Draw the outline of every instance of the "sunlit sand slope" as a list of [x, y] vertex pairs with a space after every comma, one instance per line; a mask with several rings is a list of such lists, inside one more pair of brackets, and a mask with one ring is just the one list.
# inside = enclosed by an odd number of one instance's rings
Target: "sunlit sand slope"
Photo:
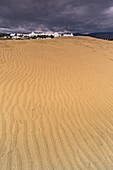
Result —
[[0, 170], [113, 170], [113, 42], [84, 37], [76, 37], [74, 38], [59, 38], [51, 40], [9, 41], [0, 41]]

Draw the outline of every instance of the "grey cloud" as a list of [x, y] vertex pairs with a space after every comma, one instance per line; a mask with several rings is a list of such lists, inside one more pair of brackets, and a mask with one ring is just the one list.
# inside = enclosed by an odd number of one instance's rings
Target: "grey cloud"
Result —
[[37, 30], [41, 29], [59, 31], [67, 30], [71, 31], [80, 32], [103, 31], [111, 31], [113, 28], [112, 19], [111, 19], [113, 15], [113, 4], [112, 0], [61, 0], [9, 0], [1, 0], [0, 3], [0, 32], [3, 31], [12, 31], [10, 30], [22, 31]]

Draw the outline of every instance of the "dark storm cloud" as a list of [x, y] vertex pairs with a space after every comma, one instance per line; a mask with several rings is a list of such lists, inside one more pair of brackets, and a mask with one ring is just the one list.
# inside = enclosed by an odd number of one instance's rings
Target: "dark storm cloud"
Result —
[[45, 30], [62, 31], [66, 30], [78, 32], [104, 31], [112, 31], [113, 29], [113, 24], [112, 20], [113, 16], [113, 1], [111, 0], [61, 0], [9, 0], [0, 0], [0, 32], [5, 31], [7, 32], [11, 30], [19, 31], [40, 30]]

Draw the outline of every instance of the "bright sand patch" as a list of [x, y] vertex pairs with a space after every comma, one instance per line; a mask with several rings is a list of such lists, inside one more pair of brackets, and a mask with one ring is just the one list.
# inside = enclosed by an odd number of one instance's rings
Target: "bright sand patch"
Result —
[[0, 41], [0, 170], [98, 170], [113, 170], [113, 42], [83, 37], [77, 37], [73, 38], [61, 38], [50, 40], [14, 41]]

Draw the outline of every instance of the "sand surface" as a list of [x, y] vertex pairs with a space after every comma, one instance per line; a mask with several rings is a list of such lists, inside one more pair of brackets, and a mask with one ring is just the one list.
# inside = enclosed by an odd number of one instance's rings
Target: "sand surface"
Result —
[[60, 38], [49, 40], [2, 41], [0, 41], [0, 170], [113, 170], [113, 42], [85, 37], [76, 37], [74, 38]]

